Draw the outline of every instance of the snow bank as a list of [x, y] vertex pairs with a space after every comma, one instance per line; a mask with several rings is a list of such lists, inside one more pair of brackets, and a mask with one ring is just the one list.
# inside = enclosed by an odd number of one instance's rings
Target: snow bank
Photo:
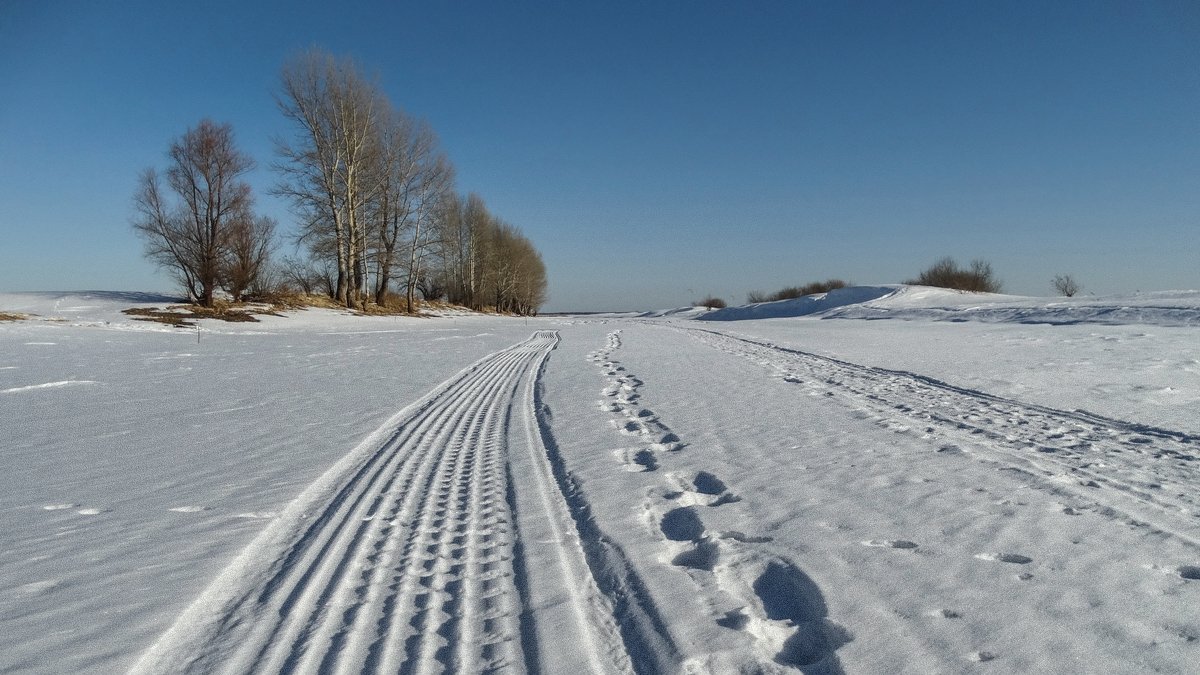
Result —
[[65, 291], [61, 292], [0, 292], [0, 311], [10, 311], [29, 315], [35, 320], [99, 323], [130, 320], [128, 316], [122, 314], [122, 310], [134, 307], [160, 306], [185, 302], [181, 297], [160, 293], [105, 291]]
[[1076, 324], [1186, 326], [1200, 326], [1200, 291], [1176, 291], [1068, 298], [1042, 298], [959, 292], [945, 289], [911, 286], [901, 288], [895, 293], [878, 301], [844, 306], [827, 313], [823, 318], [929, 320], [936, 321], [976, 321], [994, 323], [1035, 323], [1059, 325]]
[[793, 317], [813, 315], [849, 305], [865, 303], [885, 298], [897, 292], [900, 286], [889, 285], [887, 286], [859, 286], [832, 290], [826, 293], [806, 296], [799, 298], [754, 304], [717, 310], [693, 317], [699, 320], [712, 321], [723, 321]]
[[679, 308], [663, 310], [655, 310], [641, 313], [636, 316], [639, 318], [676, 318], [689, 319], [698, 318], [715, 311], [707, 307], [699, 306], [689, 306]]
[[971, 321], [994, 323], [1051, 324], [1152, 325], [1168, 327], [1200, 326], [1200, 291], [1191, 290], [1068, 298], [1048, 298], [965, 292], [924, 286], [883, 285], [851, 287], [799, 298], [707, 311], [703, 308], [687, 308], [645, 313], [643, 317], [689, 318], [705, 321], [732, 321], [808, 317], [875, 320], [888, 319], [960, 322]]

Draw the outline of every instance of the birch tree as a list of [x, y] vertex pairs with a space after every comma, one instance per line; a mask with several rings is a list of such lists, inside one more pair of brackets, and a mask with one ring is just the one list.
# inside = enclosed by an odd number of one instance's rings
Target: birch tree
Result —
[[354, 62], [314, 49], [285, 64], [281, 78], [281, 91], [276, 101], [283, 115], [295, 125], [291, 139], [276, 139], [277, 169], [282, 177], [275, 192], [290, 199], [301, 222], [301, 238], [312, 240], [311, 245], [332, 247], [336, 262], [335, 299], [351, 308], [361, 303], [366, 286], [367, 268], [366, 205], [376, 198], [380, 185], [377, 121], [383, 99], [377, 88], [364, 77]]
[[377, 304], [381, 304], [396, 270], [405, 271], [405, 293], [408, 311], [414, 311], [416, 285], [422, 272], [421, 267], [430, 247], [437, 243], [442, 230], [434, 226], [442, 213], [442, 204], [452, 192], [454, 174], [452, 166], [438, 146], [437, 138], [428, 124], [389, 107], [386, 114], [381, 115], [379, 133], [382, 161], [379, 166], [382, 172], [381, 184], [374, 210], [377, 232], [375, 256], [376, 280], [375, 292]]

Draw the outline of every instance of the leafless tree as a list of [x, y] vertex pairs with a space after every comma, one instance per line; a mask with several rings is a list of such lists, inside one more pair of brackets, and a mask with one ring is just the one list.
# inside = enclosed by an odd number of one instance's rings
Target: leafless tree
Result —
[[277, 161], [275, 165], [282, 178], [275, 192], [289, 198], [302, 221], [301, 237], [311, 239], [316, 247], [332, 247], [337, 269], [334, 297], [347, 306], [359, 305], [366, 284], [367, 262], [366, 205], [376, 198], [381, 177], [377, 122], [383, 100], [376, 86], [366, 80], [353, 60], [340, 59], [319, 50], [308, 51], [286, 64], [281, 75], [282, 88], [277, 100], [280, 109], [296, 128], [292, 139], [276, 139]]
[[233, 302], [240, 302], [245, 291], [254, 287], [264, 273], [275, 241], [276, 220], [267, 216], [252, 217], [248, 213], [246, 217], [236, 220], [228, 230], [223, 269], [223, 285], [232, 296]]
[[1061, 295], [1068, 297], [1072, 297], [1079, 293], [1082, 289], [1081, 285], [1068, 274], [1061, 274], [1055, 276], [1052, 282], [1053, 289]]
[[280, 272], [286, 284], [305, 294], [324, 293], [333, 298], [336, 288], [336, 272], [329, 263], [329, 258], [311, 259], [304, 259], [291, 256], [284, 258]]
[[191, 299], [204, 306], [212, 306], [214, 292], [222, 280], [222, 267], [231, 227], [250, 213], [253, 202], [250, 187], [240, 178], [253, 168], [253, 161], [235, 147], [232, 126], [205, 119], [171, 144], [168, 155], [170, 161], [165, 173], [167, 186], [177, 199], [171, 201], [164, 195], [158, 174], [153, 168], [142, 172], [134, 199], [135, 214], [133, 226], [146, 242], [146, 256], [175, 275]]
[[447, 288], [442, 270], [438, 269], [428, 269], [419, 276], [416, 285], [418, 290], [424, 300], [435, 301], [445, 297], [447, 293]]
[[479, 195], [471, 194], [466, 199], [450, 194], [442, 201], [436, 221], [437, 245], [431, 248], [430, 266], [444, 285], [444, 293], [450, 302], [477, 309], [493, 308], [498, 311], [522, 314], [534, 314], [546, 300], [547, 279], [545, 265], [533, 244], [515, 227], [492, 215]]
[[436, 222], [444, 213], [443, 203], [452, 193], [454, 174], [451, 164], [439, 148], [436, 136], [428, 125], [388, 106], [380, 116], [379, 133], [382, 160], [378, 166], [381, 171], [380, 186], [372, 210], [377, 232], [374, 249], [376, 280], [375, 289], [376, 301], [380, 305], [395, 271], [403, 271], [407, 311], [413, 311], [418, 282], [423, 273], [422, 267], [429, 250], [440, 242], [441, 229]]

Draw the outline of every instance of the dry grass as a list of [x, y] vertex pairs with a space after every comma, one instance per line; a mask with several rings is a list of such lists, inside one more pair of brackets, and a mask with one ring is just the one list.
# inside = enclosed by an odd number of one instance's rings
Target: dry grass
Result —
[[261, 302], [235, 304], [215, 300], [213, 307], [208, 308], [197, 305], [174, 305], [161, 309], [155, 307], [133, 308], [123, 310], [124, 314], [132, 316], [135, 320], [161, 323], [178, 327], [194, 327], [196, 319], [215, 319], [230, 322], [258, 322], [256, 315], [282, 316], [283, 311], [319, 308], [347, 311], [362, 316], [408, 316], [421, 317], [437, 312], [466, 309], [459, 306], [441, 302], [417, 301], [414, 313], [406, 312], [406, 303], [402, 297], [390, 294], [382, 306], [372, 302], [358, 308], [348, 308], [325, 295], [313, 295], [294, 293], [285, 293], [263, 298]]
[[[161, 310], [155, 307], [123, 309], [124, 314], [133, 316], [135, 320], [154, 322], [180, 327], [191, 327], [195, 325], [194, 321], [203, 318], [220, 320], [230, 322], [258, 322], [251, 310], [235, 307], [226, 303], [215, 303], [213, 307], [203, 307], [196, 305], [174, 305]], [[261, 311], [254, 310], [254, 313], [273, 314], [271, 308]]]
[[5, 312], [0, 312], [0, 321], [19, 321], [24, 320], [28, 318], [28, 316], [21, 314]]

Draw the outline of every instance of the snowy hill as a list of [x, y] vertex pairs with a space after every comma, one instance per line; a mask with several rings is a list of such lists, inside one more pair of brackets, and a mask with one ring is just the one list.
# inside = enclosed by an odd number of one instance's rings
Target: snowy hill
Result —
[[1045, 298], [962, 292], [945, 289], [916, 286], [893, 285], [851, 287], [795, 299], [753, 304], [705, 312], [680, 312], [674, 315], [705, 321], [734, 321], [811, 316], [848, 319], [894, 319], [962, 322], [1073, 324], [1085, 323], [1114, 325], [1137, 324], [1168, 326], [1200, 326], [1200, 291], [1176, 291], [1095, 297]]

